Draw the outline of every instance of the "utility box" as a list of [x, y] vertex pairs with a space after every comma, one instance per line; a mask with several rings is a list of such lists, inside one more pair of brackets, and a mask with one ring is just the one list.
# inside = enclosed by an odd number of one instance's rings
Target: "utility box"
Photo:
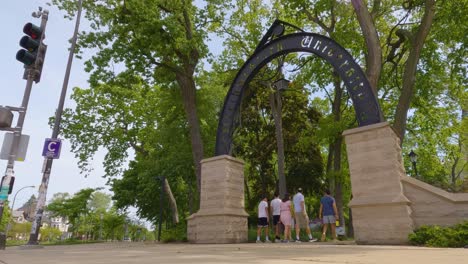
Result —
[[3, 128], [10, 128], [13, 120], [13, 113], [8, 108], [1, 106], [0, 107], [0, 129]]

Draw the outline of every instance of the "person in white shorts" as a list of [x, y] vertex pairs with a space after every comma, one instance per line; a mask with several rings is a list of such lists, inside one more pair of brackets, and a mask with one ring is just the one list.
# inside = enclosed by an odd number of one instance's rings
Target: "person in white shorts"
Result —
[[295, 222], [296, 238], [295, 242], [301, 242], [300, 237], [300, 230], [305, 228], [309, 239], [309, 242], [314, 242], [318, 240], [313, 238], [309, 227], [309, 219], [306, 210], [304, 197], [302, 193], [302, 188], [298, 188], [297, 193], [294, 195], [293, 200], [295, 215]]

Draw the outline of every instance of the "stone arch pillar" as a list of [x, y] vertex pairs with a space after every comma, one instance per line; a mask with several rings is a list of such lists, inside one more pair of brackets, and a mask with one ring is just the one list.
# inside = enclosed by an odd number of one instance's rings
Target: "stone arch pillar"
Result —
[[414, 226], [412, 218], [411, 202], [405, 195], [401, 181], [401, 177], [406, 175], [402, 159], [399, 138], [388, 122], [374, 124], [344, 131], [343, 135], [345, 139], [349, 164], [353, 198], [349, 204], [352, 211], [356, 242], [360, 244], [408, 244], [408, 234], [412, 233]]

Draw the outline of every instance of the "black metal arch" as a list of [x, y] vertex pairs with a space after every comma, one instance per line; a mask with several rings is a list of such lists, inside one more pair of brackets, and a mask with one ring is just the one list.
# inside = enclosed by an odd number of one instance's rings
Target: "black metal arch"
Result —
[[215, 155], [230, 154], [233, 134], [236, 126], [236, 118], [238, 114], [243, 92], [246, 86], [260, 69], [275, 58], [289, 53], [298, 52], [307, 52], [312, 53], [324, 59], [332, 65], [342, 79], [352, 100], [359, 126], [364, 126], [381, 122], [381, 112], [379, 104], [363, 71], [350, 54], [346, 50], [333, 40], [325, 36], [313, 33], [302, 32], [289, 34], [275, 39], [266, 44], [266, 40], [273, 31], [278, 28], [274, 24], [267, 33], [254, 53], [241, 68], [234, 80], [226, 97], [218, 126], [215, 151]]

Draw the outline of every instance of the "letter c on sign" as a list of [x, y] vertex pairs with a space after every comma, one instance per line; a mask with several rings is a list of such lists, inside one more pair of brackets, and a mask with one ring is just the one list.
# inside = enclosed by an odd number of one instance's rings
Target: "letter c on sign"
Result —
[[48, 151], [55, 151], [55, 148], [52, 146], [54, 146], [58, 143], [56, 142], [50, 142], [48, 145]]

